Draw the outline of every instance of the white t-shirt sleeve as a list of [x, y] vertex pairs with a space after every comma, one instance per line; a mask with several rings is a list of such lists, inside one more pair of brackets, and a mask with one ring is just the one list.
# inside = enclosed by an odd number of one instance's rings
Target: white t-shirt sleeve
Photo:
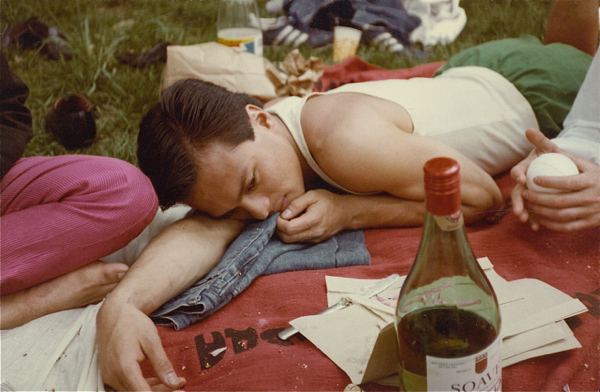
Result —
[[576, 154], [597, 164], [600, 164], [600, 47], [594, 57], [583, 83], [577, 95], [571, 110], [564, 121], [564, 130], [552, 141], [564, 150]]

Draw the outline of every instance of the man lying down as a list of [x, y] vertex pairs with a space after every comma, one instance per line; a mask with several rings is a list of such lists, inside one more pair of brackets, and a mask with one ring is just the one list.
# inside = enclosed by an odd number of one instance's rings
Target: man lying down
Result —
[[355, 228], [420, 226], [425, 216], [422, 166], [430, 158], [443, 155], [456, 159], [461, 166], [463, 212], [467, 223], [478, 221], [500, 207], [501, 194], [491, 176], [508, 170], [525, 157], [533, 147], [524, 136], [527, 128], [540, 128], [548, 138], [558, 134], [591, 62], [591, 56], [563, 44], [542, 45], [536, 38], [527, 37], [497, 41], [469, 49], [451, 59], [433, 79], [394, 80], [346, 85], [326, 93], [300, 98], [293, 97], [265, 105], [245, 95], [232, 93], [209, 83], [192, 80], [180, 81], [164, 91], [160, 102], [146, 114], [140, 128], [138, 156], [140, 167], [152, 182], [163, 209], [181, 203], [193, 208], [196, 213], [171, 225], [152, 240], [102, 305], [97, 316], [98, 359], [104, 382], [118, 390], [150, 390], [150, 384], [144, 378], [138, 363], [149, 358], [159, 378], [152, 382], [173, 390], [183, 386], [186, 380], [178, 378], [164, 352], [155, 327], [148, 315], [207, 275], [248, 224], [267, 224], [284, 243], [320, 243]]
[[[286, 242], [319, 242], [343, 230], [376, 227], [421, 225], [424, 218], [422, 166], [429, 158], [442, 155], [456, 159], [461, 166], [463, 212], [468, 223], [479, 220], [500, 206], [500, 193], [491, 176], [506, 171], [522, 159], [533, 148], [524, 135], [527, 128], [540, 129], [548, 137], [557, 136], [590, 64], [591, 56], [565, 45], [543, 45], [533, 36], [497, 41], [467, 50], [449, 61], [436, 77], [348, 84], [326, 93], [315, 93], [303, 98], [293, 97], [264, 106], [248, 95], [232, 93], [213, 84], [196, 80], [182, 80], [164, 91], [161, 102], [147, 113], [140, 127], [138, 154], [140, 168], [151, 179], [163, 209], [182, 202], [215, 218], [264, 219], [278, 212], [277, 233]], [[341, 192], [323, 191], [323, 182]]]

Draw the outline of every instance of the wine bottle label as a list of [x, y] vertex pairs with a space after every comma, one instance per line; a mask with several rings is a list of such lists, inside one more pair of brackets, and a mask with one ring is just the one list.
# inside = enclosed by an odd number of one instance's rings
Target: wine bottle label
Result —
[[439, 228], [444, 231], [453, 231], [458, 229], [464, 225], [464, 221], [462, 213], [460, 211], [456, 214], [451, 216], [434, 216], [434, 219]]
[[459, 358], [441, 358], [426, 356], [427, 368], [427, 391], [458, 391], [462, 392], [483, 391], [495, 391], [500, 392], [502, 383], [502, 363], [501, 350], [502, 340], [499, 334], [496, 340], [489, 346], [485, 349], [473, 355]]

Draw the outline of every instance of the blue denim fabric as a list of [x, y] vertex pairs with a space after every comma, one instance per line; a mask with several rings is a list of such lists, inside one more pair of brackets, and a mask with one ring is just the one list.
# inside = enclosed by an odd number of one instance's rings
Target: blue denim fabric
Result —
[[406, 47], [410, 45], [409, 37], [411, 32], [421, 24], [421, 19], [417, 16], [408, 13], [401, 0], [284, 0], [283, 7], [286, 13], [295, 23], [296, 27], [306, 31], [310, 28], [332, 31], [336, 23], [349, 24], [357, 28], [362, 28], [366, 25], [376, 26], [389, 33]]
[[365, 246], [363, 231], [348, 231], [342, 232], [324, 242], [317, 244], [296, 243], [284, 244], [275, 234], [277, 214], [265, 220], [253, 223], [232, 242], [220, 261], [210, 273], [183, 293], [169, 301], [150, 315], [157, 325], [168, 326], [180, 330], [207, 317], [217, 311], [250, 285], [253, 280], [259, 276], [283, 272], [312, 269], [325, 269], [357, 265], [369, 265], [370, 256]]

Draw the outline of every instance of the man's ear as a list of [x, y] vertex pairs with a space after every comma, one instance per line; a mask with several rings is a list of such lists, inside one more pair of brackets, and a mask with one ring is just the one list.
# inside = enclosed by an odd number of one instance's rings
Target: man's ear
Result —
[[259, 126], [269, 129], [273, 126], [273, 119], [270, 113], [266, 112], [264, 109], [252, 104], [247, 104], [245, 108], [251, 122]]

